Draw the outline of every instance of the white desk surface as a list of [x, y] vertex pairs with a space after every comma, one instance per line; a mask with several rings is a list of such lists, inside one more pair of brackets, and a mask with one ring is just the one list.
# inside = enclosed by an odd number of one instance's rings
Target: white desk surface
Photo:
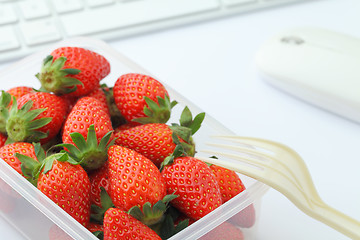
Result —
[[[273, 34], [288, 27], [306, 25], [323, 27], [360, 37], [360, 2], [356, 0], [317, 0], [232, 17], [129, 38], [110, 42], [111, 45], [150, 71], [162, 81], [173, 87], [186, 97], [239, 135], [244, 135], [271, 139], [284, 143], [293, 148], [304, 158], [320, 195], [329, 205], [360, 221], [360, 173], [360, 124], [354, 123], [312, 106], [275, 89], [258, 77], [254, 62], [254, 56], [261, 43]], [[278, 192], [271, 189], [263, 198], [262, 209], [257, 240], [316, 240], [320, 239], [335, 240], [349, 239], [329, 227], [309, 217], [296, 208], [293, 204]], [[0, 230], [4, 239], [23, 239], [7, 226], [0, 217]], [[10, 63], [0, 65], [1, 69]]]

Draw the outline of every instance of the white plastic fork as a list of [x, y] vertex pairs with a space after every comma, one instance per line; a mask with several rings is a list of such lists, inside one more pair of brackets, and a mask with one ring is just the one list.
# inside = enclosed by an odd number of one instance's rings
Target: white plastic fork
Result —
[[[297, 206], [301, 210], [308, 215], [326, 224], [336, 230], [353, 239], [360, 239], [360, 222], [350, 217], [327, 205], [319, 196], [312, 181], [310, 174], [302, 158], [292, 149], [283, 144], [267, 140], [249, 137], [229, 136], [218, 136], [217, 138], [233, 141], [236, 145], [208, 143], [212, 146], [227, 150], [236, 151], [236, 153], [223, 152], [211, 150], [200, 150], [200, 152], [207, 152], [220, 158], [218, 159], [201, 157], [197, 156], [197, 158], [208, 163], [224, 167], [258, 180], [277, 190], [285, 196]], [[232, 161], [227, 161], [221, 160], [221, 155]]]

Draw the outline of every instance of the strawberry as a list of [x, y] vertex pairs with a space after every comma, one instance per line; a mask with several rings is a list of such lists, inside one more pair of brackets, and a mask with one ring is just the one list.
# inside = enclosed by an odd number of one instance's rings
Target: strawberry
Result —
[[[220, 190], [223, 202], [224, 203], [228, 201], [235, 196], [245, 190], [245, 187], [239, 176], [235, 171], [231, 170], [215, 165], [211, 165], [210, 167], [220, 187]], [[256, 217], [254, 205], [252, 204], [247, 207], [232, 217], [232, 218], [228, 220], [237, 226], [244, 228], [248, 228], [252, 227], [255, 223]]]
[[221, 195], [223, 203], [227, 202], [229, 200], [241, 192], [245, 190], [245, 187], [241, 180], [239, 176], [235, 171], [224, 168], [219, 166], [213, 165], [210, 166], [210, 167], [220, 188]]
[[97, 141], [100, 142], [104, 135], [113, 130], [110, 118], [108, 114], [104, 111], [100, 102], [94, 98], [90, 97], [84, 97], [79, 99], [69, 114], [64, 124], [64, 128], [62, 138], [64, 143], [73, 143], [69, 133], [77, 132], [81, 134], [86, 140], [87, 136], [89, 126], [94, 124], [97, 137]]
[[12, 96], [13, 96], [17, 99], [18, 99], [23, 96], [29, 93], [34, 92], [34, 89], [30, 87], [24, 86], [16, 86], [18, 87], [14, 87], [6, 91], [8, 93]]
[[37, 188], [65, 211], [77, 221], [85, 227], [89, 224], [90, 216], [90, 183], [89, 178], [85, 170], [72, 159], [71, 159], [67, 153], [57, 153], [46, 157], [45, 152], [41, 149], [41, 156], [38, 162], [31, 158], [21, 154], [16, 154], [16, 156], [21, 161], [24, 174], [30, 179], [37, 182]]
[[110, 111], [108, 106], [107, 99], [105, 93], [100, 86], [86, 96], [91, 97], [92, 97], [98, 100], [100, 103], [104, 111], [110, 115]]
[[[161, 123], [151, 123], [130, 128], [130, 129], [121, 131], [115, 134], [115, 144], [130, 148], [150, 159], [158, 168], [162, 162], [163, 162], [165, 158], [172, 154], [176, 146], [173, 140], [172, 136], [173, 132], [169, 126], [165, 124]], [[194, 145], [193, 144], [189, 150], [193, 156], [194, 152]]]
[[161, 173], [165, 180], [167, 192], [179, 195], [179, 197], [171, 201], [172, 205], [191, 218], [197, 220], [201, 218], [218, 207], [222, 204], [221, 196], [219, 187], [211, 170], [205, 163], [193, 157], [186, 156], [184, 157], [178, 157], [168, 163], [166, 163]]
[[24, 176], [21, 167], [21, 163], [17, 157], [15, 155], [16, 153], [20, 153], [34, 159], [38, 159], [37, 158], [33, 144], [28, 143], [24, 142], [16, 142], [4, 146], [0, 148], [0, 157], [19, 173]]
[[115, 83], [113, 88], [113, 92], [115, 103], [120, 111], [122, 116], [128, 121], [135, 121], [143, 124], [146, 123], [166, 123], [170, 116], [171, 109], [177, 102], [170, 102], [168, 93], [164, 86], [157, 80], [149, 76], [141, 74], [129, 73], [119, 77]]
[[103, 231], [104, 229], [103, 225], [101, 224], [93, 223], [91, 221], [87, 227], [88, 230], [93, 233], [97, 231]]
[[[105, 94], [106, 98], [107, 106], [108, 106], [112, 122], [114, 128], [116, 128], [121, 125], [125, 124], [126, 122], [125, 118], [122, 116], [120, 111], [116, 105], [113, 92], [113, 87], [109, 87], [105, 84], [103, 84], [102, 83], [101, 88]], [[134, 124], [138, 125], [138, 123], [133, 122], [134, 126], [136, 125]]]
[[104, 223], [104, 239], [109, 240], [120, 240], [124, 239], [141, 240], [162, 240], [152, 229], [148, 227], [144, 224], [131, 216], [125, 212], [119, 209], [114, 208], [110, 208], [105, 212]]
[[[16, 207], [16, 201], [11, 197], [4, 193], [0, 192], [0, 211], [3, 213], [8, 214], [12, 212]], [[2, 181], [1, 179], [0, 181]]]
[[106, 161], [105, 163], [101, 168], [96, 171], [95, 171], [89, 175], [91, 187], [90, 198], [91, 204], [94, 204], [100, 207], [102, 206], [100, 192], [101, 194], [101, 187], [103, 187], [108, 194], [110, 189], [109, 175], [108, 168], [108, 164]]
[[59, 97], [53, 94], [42, 92], [33, 92], [23, 96], [16, 101], [15, 97], [13, 100], [15, 100], [9, 114], [6, 125], [8, 137], [14, 141], [25, 141], [29, 142], [34, 141], [41, 141], [41, 143], [45, 143], [56, 136], [60, 130], [65, 119], [68, 107], [65, 101]]
[[61, 47], [56, 49], [48, 56], [44, 59], [42, 69], [36, 76], [40, 81], [43, 89], [47, 91], [55, 93], [56, 95], [69, 94], [76, 97], [87, 95], [98, 87], [101, 80], [110, 73], [110, 64], [103, 56], [87, 49], [76, 47]]
[[224, 240], [222, 239], [231, 240], [244, 240], [244, 236], [242, 231], [238, 228], [235, 227], [235, 226], [228, 222], [223, 222], [223, 223], [216, 227], [209, 232], [202, 236], [199, 240]]
[[113, 129], [111, 123], [110, 117], [103, 109], [99, 101], [91, 97], [84, 97], [79, 99], [69, 114], [64, 124], [62, 139], [64, 144], [62, 146], [67, 148], [70, 152], [71, 156], [76, 158], [82, 162], [82, 166], [88, 170], [93, 170], [102, 166], [107, 159], [107, 147], [112, 144], [113, 135], [112, 134]]
[[103, 239], [103, 236], [104, 228], [103, 224], [99, 224], [90, 222], [88, 226], [87, 225], [87, 229], [97, 237], [97, 238], [102, 239]]
[[135, 206], [142, 207], [147, 202], [153, 205], [165, 197], [166, 191], [164, 181], [158, 169], [150, 160], [134, 151], [130, 149], [116, 145], [112, 145], [108, 150], [108, 158], [110, 182], [110, 196], [113, 202], [116, 207], [126, 211]]
[[49, 240], [75, 240], [71, 237], [59, 227], [56, 225], [54, 224], [50, 227], [48, 235], [49, 236]]
[[186, 107], [183, 111], [180, 118], [180, 125], [176, 124], [169, 126], [163, 123], [153, 123], [145, 124], [129, 128], [128, 130], [115, 131], [115, 144], [127, 147], [134, 150], [148, 158], [155, 163], [158, 168], [166, 157], [170, 156], [174, 152], [176, 145], [181, 145], [188, 156], [193, 156], [195, 152], [195, 145], [192, 136], [200, 127], [205, 116], [204, 113], [200, 113], [193, 119], [190, 110]]
[[138, 124], [134, 122], [128, 122], [123, 124], [122, 124], [118, 126], [114, 129], [114, 136], [116, 137], [121, 131], [126, 130], [132, 128], [136, 126], [138, 126]]
[[5, 134], [1, 133], [0, 134], [0, 148], [4, 146], [7, 139], [7, 136]]

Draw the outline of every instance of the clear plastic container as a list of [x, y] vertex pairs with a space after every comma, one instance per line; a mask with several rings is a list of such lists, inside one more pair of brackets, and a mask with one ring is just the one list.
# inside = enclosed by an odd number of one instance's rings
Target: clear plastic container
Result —
[[[83, 240], [98, 239], [85, 228], [28, 182], [3, 161], [0, 161], [0, 215], [27, 239], [59, 239], [63, 240], [70, 239]], [[155, 76], [116, 51], [102, 41], [86, 38], [75, 38], [66, 40], [22, 60], [3, 70], [0, 75], [1, 86], [2, 90], [21, 85], [39, 88], [40, 84], [35, 75], [40, 69], [43, 58], [56, 48], [62, 46], [76, 46], [86, 48], [104, 55], [111, 64], [111, 73], [101, 82], [112, 86], [120, 75], [131, 72], [142, 73]], [[260, 215], [261, 198], [268, 189], [267, 186], [253, 179], [240, 175], [247, 189], [237, 196], [198, 221], [172, 237], [171, 240], [191, 240], [198, 239], [205, 234], [211, 231], [236, 214], [243, 214], [244, 209], [254, 207], [256, 215], [255, 224], [249, 228], [241, 228], [246, 240], [254, 239], [254, 234], [257, 230], [257, 220]], [[207, 115], [201, 129], [193, 136], [198, 149], [204, 148], [212, 135], [228, 135], [232, 133], [218, 122]], [[159, 79], [166, 87], [172, 100], [176, 100], [180, 103], [174, 108], [174, 112], [169, 122], [177, 122], [181, 111], [187, 105], [194, 114], [201, 112], [201, 110]]]

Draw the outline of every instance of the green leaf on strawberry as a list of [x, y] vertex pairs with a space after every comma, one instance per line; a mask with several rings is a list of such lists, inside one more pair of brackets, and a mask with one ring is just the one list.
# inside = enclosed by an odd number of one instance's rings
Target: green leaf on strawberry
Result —
[[103, 224], [103, 221], [105, 213], [108, 209], [115, 207], [110, 197], [106, 191], [104, 187], [100, 187], [101, 190], [100, 195], [101, 203], [101, 207], [94, 204], [91, 205], [91, 213], [90, 217], [91, 221], [99, 224]]
[[21, 163], [21, 169], [23, 174], [27, 180], [36, 186], [41, 171], [43, 170], [44, 173], [46, 173], [52, 169], [53, 163], [56, 160], [62, 162], [67, 162], [74, 163], [74, 161], [66, 152], [58, 153], [47, 156], [44, 151], [41, 147], [40, 143], [33, 143], [36, 156], [37, 160], [25, 155], [19, 153], [15, 153], [15, 157], [17, 157]]
[[199, 113], [198, 116], [197, 114], [193, 120], [192, 115], [192, 114], [189, 108], [186, 106], [183, 111], [180, 118], [180, 126], [186, 127], [191, 129], [191, 135], [194, 135], [199, 129], [205, 117], [205, 112]]
[[67, 61], [67, 57], [60, 57], [53, 62], [54, 58], [52, 55], [48, 55], [43, 61], [43, 65], [40, 73], [36, 74], [36, 76], [40, 81], [43, 89], [49, 92], [53, 92], [58, 95], [71, 93], [77, 90], [77, 85], [84, 85], [81, 81], [70, 76], [76, 75], [80, 73], [80, 69], [69, 68], [63, 69], [66, 61]]
[[6, 134], [6, 122], [8, 118], [9, 114], [9, 112], [8, 108], [11, 101], [11, 95], [8, 93], [2, 90], [1, 93], [2, 91], [0, 98], [0, 132], [4, 134]]
[[189, 226], [189, 219], [184, 220], [180, 222], [175, 226], [174, 221], [171, 215], [169, 214], [166, 215], [160, 230], [159, 236], [163, 239], [167, 239], [171, 237], [179, 232]]
[[172, 194], [168, 194], [170, 195], [167, 195], [161, 200], [156, 203], [152, 206], [151, 203], [148, 202], [143, 205], [142, 210], [137, 206], [135, 206], [130, 209], [129, 208], [128, 214], [129, 214], [146, 225], [150, 227], [162, 221], [163, 221], [165, 212], [168, 208], [168, 205], [170, 201], [178, 197], [179, 196]]
[[175, 101], [170, 102], [170, 98], [166, 93], [164, 98], [157, 96], [157, 102], [153, 101], [153, 100], [146, 96], [144, 96], [144, 99], [147, 105], [146, 107], [145, 105], [143, 110], [146, 117], [142, 117], [133, 119], [132, 121], [137, 122], [142, 124], [153, 123], [166, 123], [169, 119], [171, 115], [171, 111], [173, 107], [178, 103]]
[[111, 135], [113, 131], [110, 131], [102, 137], [98, 145], [94, 124], [89, 126], [87, 137], [86, 141], [83, 135], [77, 132], [70, 133], [70, 136], [74, 144], [63, 143], [56, 145], [62, 147], [66, 148], [69, 155], [79, 163], [85, 170], [89, 171], [100, 168], [104, 163], [107, 159], [108, 155], [107, 154], [107, 150], [110, 146], [114, 144], [115, 138], [110, 142]]
[[46, 125], [52, 121], [52, 117], [46, 117], [35, 119], [47, 109], [41, 108], [30, 110], [33, 104], [33, 100], [30, 100], [23, 105], [19, 110], [18, 108], [17, 101], [15, 97], [13, 97], [13, 104], [9, 113], [9, 117], [8, 117], [6, 125], [6, 129], [9, 139], [18, 142], [25, 141], [32, 142], [36, 142], [48, 136], [48, 134], [37, 130], [42, 127]]

